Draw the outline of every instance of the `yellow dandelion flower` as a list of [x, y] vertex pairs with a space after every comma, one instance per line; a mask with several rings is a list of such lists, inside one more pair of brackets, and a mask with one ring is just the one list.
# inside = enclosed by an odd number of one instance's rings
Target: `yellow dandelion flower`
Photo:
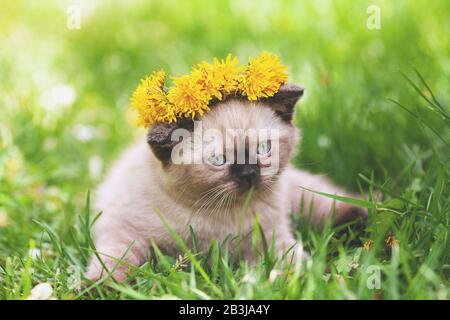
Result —
[[174, 106], [169, 101], [166, 93], [163, 88], [166, 75], [163, 70], [155, 72], [150, 76], [140, 81], [141, 82], [134, 92], [131, 98], [131, 107], [138, 112], [138, 125], [145, 127], [148, 127], [159, 122], [172, 122], [176, 121]]
[[249, 64], [245, 67], [240, 81], [239, 88], [243, 96], [245, 96], [250, 100], [257, 100], [258, 98], [269, 97], [273, 96], [279, 89], [282, 84], [286, 83], [288, 78], [287, 69], [284, 65], [282, 65], [277, 55], [266, 52], [264, 52], [258, 57], [250, 60]]
[[213, 63], [215, 72], [215, 76], [216, 80], [219, 84], [221, 89], [224, 94], [229, 94], [238, 91], [238, 84], [240, 73], [240, 69], [238, 66], [238, 57], [231, 58], [233, 57], [229, 53], [225, 60], [224, 59], [218, 60], [220, 59], [215, 58]]
[[388, 247], [392, 249], [393, 247], [398, 245], [399, 244], [399, 240], [396, 239], [392, 233], [389, 233], [387, 238], [386, 238], [385, 242], [387, 246]]
[[204, 90], [203, 75], [199, 70], [196, 70], [190, 74], [174, 78], [174, 87], [171, 88], [168, 93], [168, 99], [175, 107], [175, 112], [177, 116], [189, 118], [189, 117], [193, 119], [197, 116], [202, 116], [204, 112], [210, 110], [208, 104], [211, 97], [208, 91]]
[[363, 248], [364, 250], [369, 251], [372, 247], [374, 243], [374, 241], [370, 239], [368, 240], [365, 242], [364, 241]]
[[238, 61], [237, 57], [232, 58], [231, 54], [229, 54], [226, 59], [220, 59], [214, 58], [213, 65], [207, 62], [203, 62], [194, 66], [193, 71], [201, 73], [201, 77], [198, 81], [206, 92], [211, 98], [215, 98], [219, 100], [222, 100], [224, 96], [233, 92], [237, 91], [238, 87], [239, 74]]
[[203, 62], [193, 67], [193, 73], [198, 73], [199, 75], [197, 82], [202, 88], [206, 95], [211, 98], [216, 98], [222, 101], [222, 94], [221, 89], [222, 85], [220, 81], [217, 77], [215, 68], [213, 65], [206, 62]]

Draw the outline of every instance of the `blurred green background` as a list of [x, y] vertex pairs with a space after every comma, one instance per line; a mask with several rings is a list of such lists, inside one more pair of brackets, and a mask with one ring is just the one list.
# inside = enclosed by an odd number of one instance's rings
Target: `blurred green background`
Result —
[[[310, 169], [332, 175], [339, 183], [352, 186], [357, 173], [374, 171], [385, 174], [396, 174], [402, 167], [398, 152], [403, 146], [424, 145], [426, 138], [413, 119], [385, 99], [391, 97], [407, 105], [417, 105], [419, 98], [401, 76], [400, 71], [411, 72], [413, 66], [418, 67], [438, 95], [448, 94], [450, 69], [449, 21], [450, 4], [446, 1], [376, 1], [359, 1], [355, 3], [346, 1], [215, 1], [213, 6], [200, 1], [51, 1], [44, 4], [33, 1], [7, 1], [2, 3], [0, 41], [0, 91], [2, 146], [2, 159], [9, 152], [32, 172], [42, 172], [45, 184], [82, 184], [89, 187], [88, 162], [98, 156], [107, 161], [129, 142], [133, 133], [137, 134], [128, 107], [129, 96], [141, 77], [158, 68], [163, 68], [174, 75], [187, 72], [193, 63], [233, 53], [243, 62], [265, 50], [276, 52], [289, 67], [290, 81], [304, 85], [307, 91], [305, 99], [298, 106], [298, 118], [304, 134], [301, 162]], [[370, 30], [365, 26], [368, 18], [367, 6], [377, 4], [381, 10], [381, 30]], [[68, 29], [71, 5], [79, 6], [81, 14], [81, 29]]]
[[[358, 188], [358, 174], [373, 176], [380, 184], [389, 183], [393, 190], [403, 190], [414, 198], [427, 176], [424, 163], [437, 153], [441, 163], [449, 163], [448, 149], [441, 149], [442, 140], [449, 140], [449, 123], [426, 108], [426, 103], [403, 76], [402, 72], [415, 79], [414, 66], [419, 70], [439, 100], [448, 106], [450, 70], [450, 1], [346, 1], [199, 1], [2, 1], [0, 16], [0, 219], [6, 227], [0, 226], [0, 264], [7, 255], [19, 255], [26, 250], [30, 238], [39, 236], [40, 229], [31, 220], [49, 221], [63, 236], [82, 206], [87, 190], [94, 188], [113, 160], [125, 146], [135, 140], [144, 138], [144, 131], [135, 127], [129, 104], [130, 94], [143, 76], [158, 68], [163, 68], [173, 75], [187, 72], [193, 63], [233, 53], [243, 62], [265, 50], [277, 53], [289, 68], [290, 82], [301, 84], [306, 88], [306, 95], [297, 107], [297, 122], [303, 133], [303, 144], [294, 162], [306, 169], [326, 174], [338, 183], [353, 189]], [[377, 5], [381, 10], [381, 29], [368, 30], [368, 5]], [[441, 140], [418, 121], [386, 98], [392, 98], [416, 113], [441, 135]], [[67, 26], [74, 5], [82, 11], [80, 29], [72, 29]], [[410, 165], [419, 176], [413, 179], [403, 170]]]

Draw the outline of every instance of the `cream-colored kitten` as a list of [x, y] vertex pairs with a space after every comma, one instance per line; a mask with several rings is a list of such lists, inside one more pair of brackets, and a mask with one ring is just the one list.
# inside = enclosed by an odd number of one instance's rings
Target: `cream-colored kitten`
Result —
[[[112, 169], [96, 194], [96, 208], [103, 212], [94, 227], [95, 243], [103, 264], [94, 256], [88, 268], [87, 277], [94, 281], [106, 275], [102, 267], [106, 266], [117, 281], [123, 281], [130, 266], [140, 266], [150, 257], [152, 240], [165, 254], [178, 255], [181, 251], [165, 225], [170, 225], [187, 243], [191, 243], [189, 225], [194, 230], [201, 250], [208, 250], [212, 240], [239, 239], [243, 257], [251, 262], [255, 260], [249, 237], [257, 215], [269, 243], [275, 237], [277, 255], [281, 256], [289, 250], [296, 256], [302, 256], [302, 249], [293, 237], [290, 225], [290, 214], [299, 212], [301, 202], [308, 213], [312, 207], [311, 221], [316, 224], [333, 215], [337, 224], [367, 215], [364, 210], [340, 202], [334, 203], [330, 198], [322, 197], [303, 188], [335, 194], [346, 195], [345, 191], [333, 185], [324, 178], [295, 169], [288, 164], [299, 137], [299, 130], [291, 124], [293, 109], [297, 100], [303, 95], [303, 89], [294, 85], [284, 85], [274, 97], [253, 103], [242, 99], [230, 99], [216, 104], [201, 119], [203, 133], [212, 130], [220, 133], [232, 143], [223, 146], [224, 153], [207, 147], [212, 143], [201, 142], [203, 149], [192, 148], [193, 157], [204, 161], [179, 164], [174, 162], [174, 150], [187, 141], [173, 140], [175, 130], [182, 129], [184, 133], [197, 132], [191, 121], [180, 121], [175, 124], [162, 124], [153, 126], [149, 131], [147, 142], [139, 143], [128, 150]], [[250, 152], [249, 134], [252, 130], [257, 132], [268, 131], [276, 133], [276, 139], [257, 137], [256, 152]], [[244, 163], [238, 161], [239, 148], [244, 150], [245, 158]], [[243, 212], [244, 203], [247, 197], [250, 199], [247, 210]], [[237, 159], [227, 159], [230, 149]], [[124, 256], [123, 262], [116, 266], [117, 261]], [[231, 136], [228, 129], [236, 129]], [[239, 146], [238, 140], [245, 142]], [[252, 196], [247, 194], [252, 189]]]

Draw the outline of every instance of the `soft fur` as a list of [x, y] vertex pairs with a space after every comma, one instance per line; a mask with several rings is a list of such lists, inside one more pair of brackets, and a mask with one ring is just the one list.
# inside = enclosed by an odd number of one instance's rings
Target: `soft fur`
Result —
[[[180, 249], [164, 224], [170, 225], [186, 242], [190, 244], [189, 225], [194, 230], [201, 249], [207, 250], [212, 240], [241, 239], [242, 256], [251, 262], [256, 261], [249, 238], [257, 216], [269, 242], [275, 236], [276, 252], [280, 256], [289, 250], [297, 257], [301, 257], [303, 251], [294, 238], [290, 226], [290, 214], [304, 214], [312, 211], [311, 221], [316, 224], [333, 215], [337, 224], [366, 215], [364, 210], [311, 193], [303, 188], [335, 194], [348, 195], [345, 191], [333, 185], [324, 178], [294, 168], [288, 163], [300, 136], [299, 130], [291, 124], [293, 106], [303, 91], [295, 97], [288, 95], [285, 103], [282, 97], [254, 103], [245, 100], [231, 99], [216, 105], [202, 118], [203, 129], [214, 128], [226, 133], [226, 129], [278, 129], [280, 133], [279, 158], [279, 170], [272, 175], [261, 177], [256, 185], [247, 210], [241, 219], [244, 202], [248, 193], [241, 190], [230, 176], [227, 166], [219, 169], [207, 163], [175, 165], [166, 157], [173, 145], [168, 145], [164, 130], [153, 129], [150, 133], [148, 143], [141, 142], [130, 148], [114, 166], [96, 194], [96, 208], [103, 212], [94, 227], [96, 248], [109, 272], [115, 268], [113, 275], [116, 280], [123, 281], [130, 266], [139, 266], [149, 259], [152, 241], [166, 254], [179, 255]], [[95, 281], [105, 275], [102, 265], [94, 255], [88, 268], [87, 277]], [[125, 253], [129, 249], [121, 264], [116, 266], [118, 261]], [[301, 201], [306, 212], [299, 212]], [[288, 109], [280, 111], [280, 105]]]

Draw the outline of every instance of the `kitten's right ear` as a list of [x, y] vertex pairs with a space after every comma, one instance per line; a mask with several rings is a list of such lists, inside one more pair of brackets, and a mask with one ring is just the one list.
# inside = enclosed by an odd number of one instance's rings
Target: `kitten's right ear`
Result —
[[194, 126], [193, 121], [189, 119], [176, 121], [176, 123], [162, 123], [156, 124], [149, 129], [147, 136], [147, 142], [151, 148], [154, 154], [163, 164], [167, 164], [170, 160], [173, 147], [181, 141], [172, 141], [172, 133], [177, 129], [183, 128], [191, 131]]
[[275, 112], [279, 116], [285, 121], [289, 123], [292, 121], [295, 106], [298, 100], [303, 96], [304, 92], [304, 88], [301, 86], [293, 84], [286, 84], [281, 86], [278, 92], [274, 96], [267, 98], [261, 100], [269, 104], [269, 105]]

